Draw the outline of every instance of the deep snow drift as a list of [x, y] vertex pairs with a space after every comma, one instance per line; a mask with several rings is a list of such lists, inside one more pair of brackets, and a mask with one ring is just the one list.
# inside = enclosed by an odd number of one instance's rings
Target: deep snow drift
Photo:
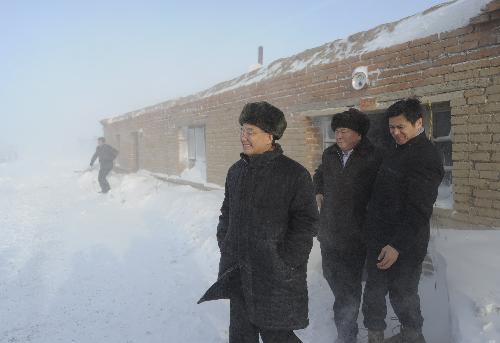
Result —
[[[105, 343], [226, 342], [229, 311], [227, 300], [196, 305], [197, 300], [216, 277], [219, 256], [214, 234], [224, 191], [200, 191], [187, 186], [172, 185], [158, 180], [145, 172], [129, 175], [112, 174], [109, 179], [113, 190], [107, 195], [98, 194], [97, 171], [75, 172], [79, 163], [54, 163], [49, 165], [42, 159], [36, 162], [18, 161], [8, 164], [0, 164], [0, 304], [0, 342], [101, 342]], [[430, 343], [441, 343], [440, 339], [450, 335], [458, 342], [500, 342], [500, 267], [497, 263], [500, 231], [468, 231], [440, 230], [435, 233], [430, 256], [434, 265], [422, 279], [421, 290], [425, 324], [424, 330]], [[322, 276], [319, 250], [316, 243], [309, 263], [310, 317], [311, 325], [297, 334], [306, 342], [315, 343], [332, 342], [335, 336], [331, 307], [334, 298]], [[361, 329], [359, 342], [366, 342], [366, 331]], [[388, 335], [397, 323], [389, 319]], [[451, 304], [448, 313], [447, 288]]]

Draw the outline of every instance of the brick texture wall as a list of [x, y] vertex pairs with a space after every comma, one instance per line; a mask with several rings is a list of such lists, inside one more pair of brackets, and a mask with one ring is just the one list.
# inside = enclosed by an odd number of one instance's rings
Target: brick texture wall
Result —
[[[453, 31], [438, 34], [328, 64], [320, 65], [200, 99], [185, 98], [168, 107], [159, 105], [144, 109], [142, 114], [110, 123], [103, 122], [106, 137], [111, 142], [120, 134], [120, 163], [123, 168], [133, 171], [136, 159], [131, 132], [138, 132], [140, 166], [152, 171], [178, 175], [185, 166], [179, 159], [179, 135], [182, 128], [189, 125], [206, 125], [207, 181], [223, 185], [227, 169], [238, 159], [241, 148], [237, 131], [239, 113], [246, 102], [266, 100], [282, 109], [286, 114], [288, 127], [281, 141], [285, 154], [300, 162], [313, 172], [320, 160], [322, 149], [322, 136], [314, 116], [331, 115], [353, 105], [367, 112], [384, 110], [395, 101], [410, 96], [418, 96], [424, 103], [449, 102], [452, 111], [453, 169], [454, 210], [450, 215], [456, 219], [476, 224], [500, 226], [500, 1], [493, 1], [483, 14], [473, 19], [468, 26]], [[358, 66], [367, 66], [369, 75], [369, 86], [361, 90], [354, 90], [351, 85], [352, 71]]]

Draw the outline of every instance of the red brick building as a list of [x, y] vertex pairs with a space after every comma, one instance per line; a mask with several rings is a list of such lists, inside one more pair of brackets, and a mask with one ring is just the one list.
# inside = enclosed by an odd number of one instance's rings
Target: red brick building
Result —
[[266, 100], [282, 109], [286, 114], [288, 127], [281, 141], [285, 154], [299, 161], [313, 172], [319, 163], [323, 149], [335, 141], [329, 126], [331, 116], [353, 106], [369, 114], [372, 120], [369, 136], [378, 144], [392, 144], [383, 117], [384, 110], [395, 101], [410, 96], [417, 96], [429, 108], [424, 120], [427, 131], [442, 154], [447, 173], [441, 189], [436, 212], [440, 215], [471, 223], [500, 227], [500, 0], [459, 0], [437, 6], [416, 15], [310, 49], [293, 56], [275, 61], [268, 65], [193, 95], [165, 102], [102, 121], [105, 137], [121, 151], [119, 163], [124, 170], [134, 171], [140, 168], [171, 175], [179, 175], [194, 165], [207, 182], [223, 185], [228, 167], [238, 159], [240, 151], [237, 117], [246, 102]]

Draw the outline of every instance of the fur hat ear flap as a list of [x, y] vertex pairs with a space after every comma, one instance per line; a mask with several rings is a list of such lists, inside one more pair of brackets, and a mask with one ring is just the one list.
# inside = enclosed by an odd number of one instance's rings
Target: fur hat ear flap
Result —
[[331, 127], [334, 132], [338, 128], [348, 128], [353, 130], [357, 132], [364, 137], [368, 132], [370, 125], [370, 120], [366, 114], [354, 108], [350, 108], [350, 109], [344, 112], [334, 115], [331, 122]]
[[282, 111], [276, 107], [264, 101], [260, 102], [248, 103], [244, 106], [239, 118], [239, 125], [248, 124], [255, 125], [264, 131], [273, 135], [274, 140], [279, 140], [282, 136], [287, 126], [287, 123], [284, 115]]

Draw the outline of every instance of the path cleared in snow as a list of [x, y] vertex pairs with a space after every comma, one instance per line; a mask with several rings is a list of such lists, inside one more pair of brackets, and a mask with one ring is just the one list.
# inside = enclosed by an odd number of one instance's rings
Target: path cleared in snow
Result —
[[[215, 233], [223, 192], [218, 190], [207, 192], [196, 190], [188, 186], [171, 185], [158, 180], [144, 172], [128, 175], [111, 174], [110, 181], [113, 190], [107, 195], [98, 194], [97, 171], [74, 173], [75, 163], [46, 164], [18, 161], [11, 164], [0, 164], [0, 290], [0, 342], [65, 342], [141, 343], [172, 342], [227, 342], [229, 308], [227, 300], [196, 305], [196, 301], [216, 277], [219, 257]], [[442, 250], [455, 258], [453, 246], [462, 244], [460, 231], [441, 231], [432, 254], [434, 272], [422, 277], [421, 290], [426, 333], [429, 343], [449, 343], [450, 332], [446, 281], [460, 284], [465, 276], [460, 267], [436, 252], [441, 245], [446, 247]], [[453, 302], [453, 337], [459, 342], [498, 342], [498, 293], [490, 294], [486, 287], [469, 279], [470, 287], [480, 287], [489, 297], [480, 311], [461, 292], [460, 286], [449, 288], [457, 291], [449, 296]], [[319, 249], [315, 243], [309, 266], [310, 314], [311, 326], [297, 333], [305, 342], [316, 343], [332, 342], [336, 334], [332, 319], [333, 296], [322, 276]], [[496, 231], [496, 245], [490, 247], [495, 255], [500, 239]], [[366, 331], [361, 329], [359, 342], [366, 342]], [[398, 322], [389, 320], [388, 335]], [[488, 340], [471, 340], [480, 334]], [[453, 271], [451, 277], [446, 277], [446, 269]], [[480, 236], [474, 244], [480, 245]], [[488, 251], [482, 253], [488, 258]]]

